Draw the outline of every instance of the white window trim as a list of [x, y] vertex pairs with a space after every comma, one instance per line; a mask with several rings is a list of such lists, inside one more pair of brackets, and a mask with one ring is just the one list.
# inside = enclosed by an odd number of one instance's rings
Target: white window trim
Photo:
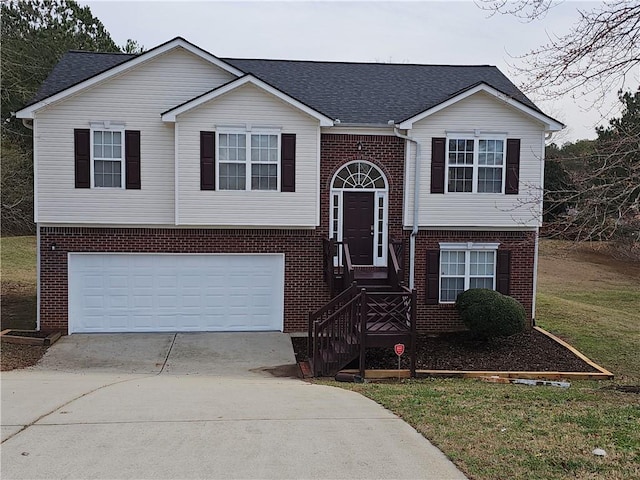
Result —
[[[483, 133], [479, 131], [473, 134], [469, 133], [463, 133], [447, 132], [445, 150], [445, 192], [448, 194], [462, 194], [467, 195], [471, 193], [494, 195], [502, 195], [505, 193], [506, 173], [506, 156], [507, 138], [506, 134], [493, 134]], [[502, 173], [501, 192], [478, 192], [478, 172], [479, 168], [500, 168], [497, 166], [486, 166], [480, 167], [478, 162], [479, 148], [479, 140], [499, 140], [503, 141], [503, 161], [501, 167]], [[472, 167], [467, 165], [449, 165], [449, 140], [474, 140], [472, 186], [472, 192], [449, 192], [449, 169], [452, 167], [460, 167], [467, 168]]]
[[[464, 292], [470, 288], [470, 260], [472, 251], [494, 251], [493, 271], [492, 275], [493, 279], [492, 289], [496, 290], [497, 274], [497, 253], [500, 243], [461, 242], [453, 243], [448, 243], [440, 242], [440, 251], [460, 251], [465, 252]], [[439, 303], [444, 304], [454, 304], [456, 301], [443, 301], [441, 296], [442, 294], [442, 281], [443, 277], [440, 260], [438, 263], [438, 295]], [[460, 277], [455, 275], [444, 278]]]
[[[245, 127], [218, 127], [215, 131], [215, 175], [216, 183], [215, 187], [217, 191], [230, 192], [255, 192], [272, 193], [281, 191], [281, 159], [282, 137], [281, 129], [276, 127], [253, 127], [249, 124]], [[221, 161], [219, 157], [220, 140], [219, 134], [228, 134], [245, 135], [245, 150], [246, 154], [245, 165], [245, 190], [220, 189], [220, 175], [219, 168]], [[251, 166], [254, 164], [274, 164], [271, 162], [251, 162], [251, 135], [273, 135], [277, 136], [277, 184], [275, 190], [251, 189]], [[240, 161], [223, 161], [223, 163], [243, 163]]]
[[[126, 189], [126, 170], [125, 166], [126, 152], [125, 125], [121, 122], [115, 122], [106, 120], [108, 121], [94, 122], [90, 122], [90, 187], [93, 189]], [[121, 157], [119, 160], [121, 164], [121, 187], [109, 187], [95, 186], [95, 171], [94, 164], [96, 160], [117, 161], [119, 159], [107, 159], [101, 158], [97, 160], [94, 156], [94, 132], [121, 132]]]

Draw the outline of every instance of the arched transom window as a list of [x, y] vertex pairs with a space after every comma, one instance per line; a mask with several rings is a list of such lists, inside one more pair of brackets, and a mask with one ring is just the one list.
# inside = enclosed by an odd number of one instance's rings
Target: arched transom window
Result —
[[335, 176], [332, 188], [337, 189], [347, 189], [351, 188], [364, 189], [386, 189], [386, 183], [382, 172], [375, 166], [367, 162], [357, 161], [345, 165]]

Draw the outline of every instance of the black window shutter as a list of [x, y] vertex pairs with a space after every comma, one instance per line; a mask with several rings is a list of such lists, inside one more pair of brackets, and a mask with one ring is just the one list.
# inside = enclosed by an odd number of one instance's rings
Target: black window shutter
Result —
[[505, 295], [509, 295], [510, 291], [510, 251], [506, 250], [497, 250], [496, 281], [496, 290]]
[[506, 179], [505, 194], [519, 194], [519, 181], [520, 159], [520, 139], [507, 139], [506, 158], [506, 166], [507, 170], [506, 175]]
[[215, 132], [201, 131], [200, 134], [200, 162], [201, 190], [215, 190]]
[[141, 189], [140, 158], [140, 131], [127, 130], [125, 133], [125, 157], [126, 189]]
[[430, 190], [432, 194], [441, 194], [445, 192], [445, 152], [446, 138], [432, 138], [431, 172], [431, 185]]
[[90, 188], [90, 174], [91, 170], [90, 165], [90, 129], [74, 129], [74, 136], [75, 188]]
[[426, 271], [426, 304], [431, 305], [439, 304], [439, 286], [440, 250], [427, 250], [426, 255], [427, 260]]
[[281, 139], [281, 192], [295, 192], [295, 174], [296, 152], [296, 134], [282, 134]]

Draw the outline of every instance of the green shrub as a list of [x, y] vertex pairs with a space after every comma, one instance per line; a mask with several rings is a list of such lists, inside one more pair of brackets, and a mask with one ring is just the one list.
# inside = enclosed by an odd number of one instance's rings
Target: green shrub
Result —
[[488, 302], [493, 298], [500, 295], [498, 291], [481, 288], [473, 288], [465, 291], [458, 295], [455, 305], [458, 311], [462, 311], [475, 304]]
[[526, 313], [524, 307], [517, 301], [511, 297], [503, 295], [496, 291], [485, 289], [470, 289], [460, 294], [456, 301], [456, 306], [465, 325], [478, 336], [486, 338], [509, 336], [523, 331], [526, 319]]

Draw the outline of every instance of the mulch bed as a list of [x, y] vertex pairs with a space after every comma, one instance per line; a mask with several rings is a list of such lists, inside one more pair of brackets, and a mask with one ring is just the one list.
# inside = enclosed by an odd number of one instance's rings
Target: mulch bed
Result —
[[[417, 368], [428, 370], [500, 371], [545, 371], [574, 372], [598, 372], [564, 347], [541, 333], [534, 331], [514, 335], [510, 337], [480, 341], [468, 332], [464, 332], [444, 334], [437, 337], [419, 336], [417, 347]], [[398, 369], [398, 360], [392, 348], [371, 348], [367, 350], [366, 369]], [[291, 338], [298, 362], [308, 359], [306, 338]], [[408, 345], [407, 350], [401, 359], [401, 368], [409, 369]]]
[[6, 371], [16, 369], [24, 368], [35, 365], [45, 353], [48, 347], [46, 346], [38, 346], [4, 343], [0, 347], [0, 371]]

